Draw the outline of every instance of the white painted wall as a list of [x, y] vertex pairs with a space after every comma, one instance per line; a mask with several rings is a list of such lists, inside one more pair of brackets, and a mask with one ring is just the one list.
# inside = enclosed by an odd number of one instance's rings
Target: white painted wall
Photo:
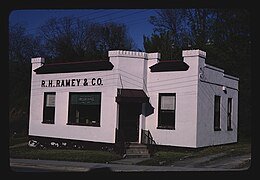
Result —
[[[146, 118], [146, 127], [151, 133], [153, 137], [157, 144], [162, 145], [177, 146], [192, 147], [196, 147], [196, 137], [197, 129], [196, 131], [197, 119], [197, 105], [198, 67], [198, 63], [199, 59], [195, 57], [187, 57], [184, 54], [184, 61], [189, 65], [189, 69], [186, 71], [162, 72], [152, 72], [148, 71], [148, 95], [150, 98], [150, 102], [154, 109], [154, 113]], [[176, 93], [176, 103], [175, 130], [157, 129], [158, 119], [158, 107], [159, 93]], [[149, 63], [149, 67], [153, 64]]]
[[[202, 71], [201, 71], [204, 75], [199, 82], [198, 99], [198, 112], [197, 147], [200, 147], [212, 145], [216, 145], [237, 142], [238, 118], [238, 78], [227, 75], [224, 74], [224, 70], [217, 68], [211, 66], [206, 64], [201, 64], [200, 67], [202, 67]], [[220, 125], [221, 131], [214, 131], [214, 98], [215, 94], [221, 96]], [[233, 102], [232, 103], [232, 124], [231, 126], [233, 130], [228, 132], [227, 127], [227, 102], [228, 98], [232, 98]], [[226, 86], [227, 93], [224, 93], [222, 86]], [[212, 83], [206, 83], [210, 81]]]
[[[36, 74], [33, 70], [44, 64], [44, 58], [32, 58], [32, 76], [31, 97], [29, 125], [29, 135], [60, 138], [79, 140], [113, 143], [115, 142], [115, 129], [118, 125], [118, 105], [115, 101], [115, 97], [117, 96], [117, 88], [141, 89], [146, 88], [146, 73], [145, 71], [147, 62], [143, 59], [147, 59], [147, 54], [142, 52], [118, 51], [110, 51], [109, 54], [110, 60], [114, 66], [113, 70], [107, 71], [73, 73], [38, 74]], [[101, 120], [100, 118], [101, 127], [82, 126], [72, 125], [67, 125], [68, 119], [69, 96], [69, 92], [101, 92]], [[65, 79], [83, 79], [102, 78], [103, 86], [89, 86], [67, 87], [41, 87], [41, 81], [44, 80], [54, 80], [53, 81]], [[46, 124], [42, 123], [43, 117], [44, 92], [56, 92], [55, 120], [55, 124]], [[140, 116], [141, 129], [144, 123], [145, 119]]]
[[[115, 143], [115, 136], [117, 104], [115, 102], [116, 92], [117, 75], [112, 71], [83, 72], [81, 73], [69, 73], [47, 74], [37, 74], [32, 71], [32, 80], [30, 106], [29, 131], [29, 135], [35, 136], [39, 136], [71, 139], [78, 140], [95, 141], [100, 142]], [[100, 118], [101, 127], [82, 126], [72, 125], [67, 125], [68, 119], [69, 96], [69, 92], [101, 92], [101, 120]], [[41, 80], [48, 80], [67, 79], [71, 79], [73, 78], [80, 79], [89, 78], [87, 79], [98, 78], [102, 78], [103, 86], [90, 86], [68, 87], [41, 87]], [[43, 116], [44, 92], [56, 92], [55, 119], [55, 124], [42, 124]]]
[[[147, 61], [148, 59], [155, 62], [159, 56], [159, 53], [148, 53], [140, 52], [128, 51], [116, 50], [114, 51], [109, 51], [110, 62], [114, 65], [113, 71], [118, 75], [117, 88], [130, 89], [141, 89], [149, 95], [147, 91], [147, 84], [148, 69], [148, 65], [149, 61]], [[142, 113], [139, 117], [139, 142], [141, 142], [141, 131], [142, 129], [146, 129], [145, 126], [146, 122], [146, 118]], [[145, 109], [144, 103], [142, 106], [142, 110], [144, 113]], [[119, 118], [117, 114], [117, 116], [116, 123], [119, 124]], [[121, 105], [116, 105], [119, 106]]]
[[118, 50], [114, 51], [109, 51], [110, 62], [114, 65], [113, 71], [117, 73], [118, 75], [118, 88], [131, 89], [142, 89], [144, 88], [145, 74], [144, 70], [145, 60], [144, 60], [147, 56], [147, 54], [143, 52], [139, 52], [125, 51]]
[[[146, 118], [146, 128], [150, 130], [157, 144], [188, 147], [200, 147], [212, 145], [231, 143], [237, 141], [238, 91], [233, 89], [238, 89], [238, 78], [224, 74], [224, 70], [205, 64], [206, 53], [199, 50], [192, 50], [188, 51], [183, 51], [183, 59], [189, 66], [188, 71], [174, 72], [148, 72], [148, 93], [151, 103], [155, 109], [154, 113]], [[176, 117], [175, 121], [176, 126], [174, 130], [157, 129], [158, 117], [158, 93], [176, 93]], [[214, 131], [214, 95], [221, 95], [221, 131]], [[226, 113], [227, 109], [227, 98], [233, 98], [232, 121], [232, 131], [227, 131], [227, 117]], [[220, 85], [209, 84], [200, 81], [199, 77], [204, 77], [204, 80]], [[224, 93], [222, 89], [222, 85], [227, 87], [227, 94]], [[150, 67], [153, 64], [148, 63]]]

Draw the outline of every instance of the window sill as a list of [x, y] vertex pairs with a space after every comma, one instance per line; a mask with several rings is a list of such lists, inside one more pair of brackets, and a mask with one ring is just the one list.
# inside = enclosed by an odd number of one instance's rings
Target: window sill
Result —
[[175, 128], [173, 127], [157, 127], [157, 129], [162, 129], [171, 130], [175, 130]]
[[221, 129], [219, 128], [215, 128], [214, 131], [221, 131]]
[[227, 131], [233, 131], [233, 129], [231, 128], [227, 128]]
[[79, 124], [67, 123], [66, 125], [80, 126], [85, 126], [96, 127], [100, 127], [99, 123], [98, 125], [95, 125], [91, 124], [93, 125], [87, 124]]
[[42, 124], [54, 124], [54, 122], [42, 122]]

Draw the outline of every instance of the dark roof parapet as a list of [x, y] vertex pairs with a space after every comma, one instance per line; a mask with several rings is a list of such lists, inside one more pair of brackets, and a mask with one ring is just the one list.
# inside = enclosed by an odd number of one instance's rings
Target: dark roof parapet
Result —
[[113, 65], [112, 63], [108, 61], [101, 60], [99, 61], [85, 61], [69, 63], [64, 63], [50, 64], [46, 64], [34, 70], [36, 73], [37, 74], [41, 74], [60, 73], [79, 72], [95, 71], [112, 70], [114, 66]]

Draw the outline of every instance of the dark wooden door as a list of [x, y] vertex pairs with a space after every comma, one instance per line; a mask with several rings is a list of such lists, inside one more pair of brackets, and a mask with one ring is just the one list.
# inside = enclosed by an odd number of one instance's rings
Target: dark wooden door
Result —
[[139, 117], [141, 113], [141, 104], [139, 103], [120, 103], [119, 112], [119, 126], [120, 130], [123, 134], [124, 138], [126, 142], [134, 142], [138, 141], [139, 131]]

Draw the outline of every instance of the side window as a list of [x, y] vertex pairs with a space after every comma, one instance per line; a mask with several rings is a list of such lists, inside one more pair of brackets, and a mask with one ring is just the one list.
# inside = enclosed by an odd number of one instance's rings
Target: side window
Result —
[[175, 129], [175, 120], [176, 94], [174, 93], [159, 93], [159, 97], [158, 112], [158, 128], [161, 129]]
[[56, 99], [55, 101], [56, 93], [54, 92], [45, 92], [44, 95], [44, 101], [43, 118], [43, 122], [41, 123], [54, 124], [55, 114], [55, 103]]
[[227, 107], [227, 130], [232, 130], [232, 98], [228, 98]]
[[217, 131], [221, 130], [220, 127], [220, 103], [221, 97], [216, 95], [215, 94], [214, 101], [214, 130]]

